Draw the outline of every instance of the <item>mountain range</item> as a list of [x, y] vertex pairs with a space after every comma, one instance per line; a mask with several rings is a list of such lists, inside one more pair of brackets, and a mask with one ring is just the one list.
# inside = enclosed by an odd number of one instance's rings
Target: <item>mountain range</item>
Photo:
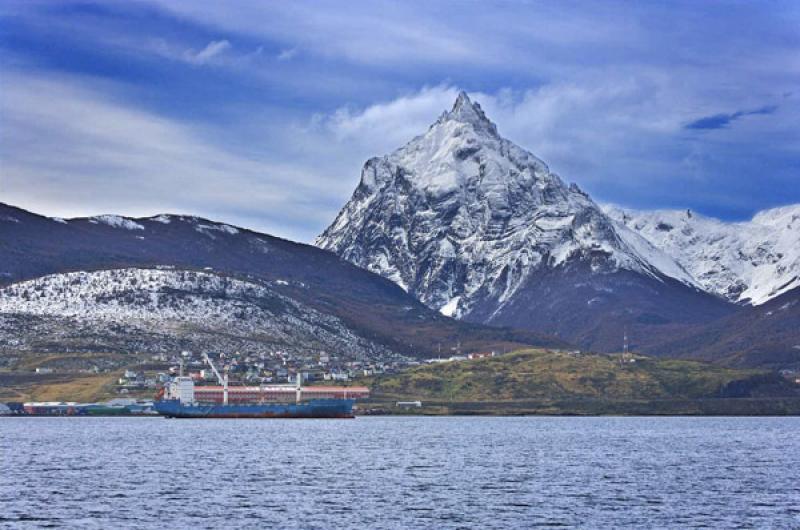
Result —
[[[751, 314], [743, 305], [761, 304], [781, 296], [795, 300], [800, 266], [798, 206], [761, 213], [745, 229], [688, 213], [627, 211], [597, 204], [575, 184], [567, 184], [536, 156], [502, 137], [478, 104], [461, 92], [451, 110], [444, 113], [424, 133], [390, 154], [368, 160], [362, 169], [360, 183], [333, 223], [318, 238], [315, 244], [391, 280], [430, 307], [466, 321], [552, 333], [585, 348], [607, 351], [619, 350], [627, 333], [636, 349], [659, 354], [667, 343], [675, 355], [704, 356], [712, 345], [698, 335], [697, 328]], [[785, 346], [792, 352], [800, 337], [792, 332]], [[767, 342], [764, 337], [755, 336], [752, 343]]]
[[462, 92], [451, 109], [443, 113], [425, 132], [389, 155], [368, 159], [352, 197], [312, 246], [193, 216], [164, 214], [139, 218], [108, 215], [70, 219], [50, 218], [0, 203], [0, 350], [5, 356], [48, 351], [155, 353], [189, 350], [268, 352], [279, 350], [302, 356], [328, 352], [343, 360], [380, 360], [428, 357], [455, 346], [470, 351], [531, 346], [621, 351], [624, 342], [642, 353], [707, 360], [741, 366], [800, 367], [800, 205], [767, 210], [744, 223], [726, 223], [688, 211], [638, 211], [597, 203], [575, 184], [567, 184], [540, 159], [502, 136], [480, 107]]
[[640, 234], [655, 246], [671, 256], [707, 291], [739, 304], [759, 305], [800, 286], [800, 204], [761, 211], [748, 222], [728, 223], [687, 210], [670, 210], [640, 211], [610, 206], [603, 207], [609, 216]]

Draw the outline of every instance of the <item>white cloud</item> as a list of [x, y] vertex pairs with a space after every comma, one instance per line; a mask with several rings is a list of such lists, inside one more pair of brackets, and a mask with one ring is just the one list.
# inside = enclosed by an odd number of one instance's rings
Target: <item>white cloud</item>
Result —
[[[657, 97], [658, 89], [654, 82], [634, 81], [618, 85], [610, 81], [594, 81], [585, 85], [570, 83], [546, 85], [539, 88], [525, 91], [500, 90], [494, 93], [471, 93], [473, 99], [479, 102], [490, 118], [498, 124], [500, 132], [547, 161], [557, 170], [564, 171], [567, 179], [586, 180], [591, 179], [583, 171], [600, 165], [611, 156], [624, 156], [631, 148], [630, 138], [654, 137], [680, 130], [681, 113]], [[342, 108], [327, 116], [318, 116], [314, 123], [328, 131], [339, 143], [350, 143], [376, 155], [389, 152], [405, 143], [414, 136], [423, 133], [442, 111], [449, 109], [459, 90], [450, 85], [438, 85], [358, 110]]]
[[281, 50], [277, 57], [278, 60], [282, 61], [286, 61], [290, 60], [296, 56], [298, 52], [297, 48], [289, 48]]
[[402, 96], [388, 102], [374, 104], [360, 110], [344, 107], [337, 110], [329, 116], [316, 116], [316, 122], [332, 133], [338, 141], [351, 141], [368, 144], [376, 155], [400, 146], [415, 136], [422, 134], [433, 121], [445, 110], [449, 109], [458, 94], [458, 88], [443, 85], [432, 87], [425, 87], [416, 92]]
[[344, 9], [334, 3], [327, 7], [316, 3], [290, 2], [250, 2], [239, 4], [235, 10], [217, 2], [200, 0], [182, 3], [159, 0], [152, 0], [161, 8], [198, 22], [255, 37], [295, 43], [319, 56], [342, 57], [354, 62], [369, 64], [387, 62], [407, 61], [410, 55], [419, 61], [468, 60], [475, 62], [495, 61], [492, 54], [501, 52], [490, 42], [476, 40], [471, 32], [450, 22], [455, 13], [439, 18], [426, 17], [415, 5], [398, 3], [377, 3], [363, 4], [354, 9]]
[[188, 62], [199, 65], [205, 64], [218, 57], [231, 48], [230, 41], [222, 39], [224, 40], [213, 41], [209, 42], [207, 46], [201, 50], [197, 52], [191, 49], [185, 51], [183, 54], [184, 59]]

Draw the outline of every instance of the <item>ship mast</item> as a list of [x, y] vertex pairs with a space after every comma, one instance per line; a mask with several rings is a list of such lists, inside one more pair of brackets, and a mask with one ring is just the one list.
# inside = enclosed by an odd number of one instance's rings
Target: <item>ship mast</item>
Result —
[[179, 377], [183, 377], [184, 375], [184, 369], [185, 359], [189, 357], [189, 352], [187, 351], [182, 351], [179, 360]]
[[296, 403], [300, 403], [302, 398], [302, 372], [298, 371], [296, 375]]
[[227, 371], [224, 377], [222, 376], [213, 363], [207, 353], [202, 354], [204, 359], [211, 368], [213, 372], [217, 378], [219, 383], [223, 386], [223, 404], [228, 405], [228, 376]]

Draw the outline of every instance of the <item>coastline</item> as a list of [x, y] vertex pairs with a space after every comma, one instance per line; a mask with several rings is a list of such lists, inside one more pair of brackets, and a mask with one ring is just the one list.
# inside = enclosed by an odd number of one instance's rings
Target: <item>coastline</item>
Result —
[[[355, 417], [378, 416], [445, 416], [462, 417], [466, 416], [499, 417], [532, 416], [609, 417], [674, 417], [678, 416], [695, 417], [757, 417], [800, 416], [800, 397], [781, 398], [718, 398], [671, 400], [522, 400], [500, 401], [422, 401], [420, 408], [398, 407], [395, 400], [371, 400], [356, 404]], [[0, 418], [25, 418], [60, 417], [64, 418], [119, 417], [161, 418], [156, 414], [128, 413], [119, 412], [111, 414], [13, 414], [0, 415]]]
[[722, 398], [655, 400], [539, 400], [489, 401], [422, 401], [422, 406], [418, 408], [397, 407], [394, 400], [373, 400], [359, 405], [357, 416], [379, 415], [426, 416], [654, 416], [800, 416], [800, 398], [789, 397], [785, 398]]

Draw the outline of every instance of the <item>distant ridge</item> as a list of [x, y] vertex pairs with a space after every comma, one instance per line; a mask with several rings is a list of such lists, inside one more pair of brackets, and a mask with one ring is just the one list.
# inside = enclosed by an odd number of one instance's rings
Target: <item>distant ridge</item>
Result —
[[643, 236], [652, 244], [675, 258], [696, 280], [707, 291], [724, 297], [736, 303], [760, 305], [800, 286], [800, 205], [791, 205], [760, 211], [748, 222], [727, 223], [687, 210], [664, 210], [642, 211], [606, 206], [605, 211], [616, 220]]

